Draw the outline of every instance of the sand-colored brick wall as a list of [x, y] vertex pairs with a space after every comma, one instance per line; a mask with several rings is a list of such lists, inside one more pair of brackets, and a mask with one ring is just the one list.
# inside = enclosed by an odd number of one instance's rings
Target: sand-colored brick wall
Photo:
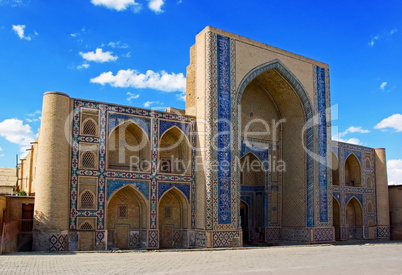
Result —
[[17, 179], [16, 173], [16, 169], [14, 168], [0, 168], [0, 194], [10, 195], [13, 194], [13, 189], [16, 185]]
[[388, 187], [389, 193], [390, 216], [391, 226], [391, 238], [397, 240], [402, 240], [402, 185], [397, 185], [399, 186], [390, 186]]
[[71, 119], [69, 115], [71, 111], [71, 101], [68, 95], [54, 92], [46, 92], [43, 99], [42, 119], [39, 138], [38, 161], [39, 164], [36, 172], [36, 189], [35, 196], [36, 202], [35, 209], [34, 236], [33, 249], [41, 251], [49, 249], [48, 233], [58, 233], [69, 228], [69, 200], [70, 156], [70, 145], [67, 137], [71, 137]]
[[386, 162], [385, 149], [381, 148], [377, 148], [375, 151], [375, 169], [376, 185], [377, 207], [377, 218], [378, 226], [385, 226], [385, 227], [389, 226], [389, 203], [388, 188], [387, 173]]

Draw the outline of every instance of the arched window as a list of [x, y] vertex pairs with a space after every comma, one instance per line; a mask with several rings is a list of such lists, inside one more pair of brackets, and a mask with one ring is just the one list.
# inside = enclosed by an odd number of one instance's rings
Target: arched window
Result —
[[94, 228], [92, 224], [88, 221], [83, 222], [80, 226], [79, 229], [84, 230], [93, 230]]
[[374, 208], [372, 202], [368, 202], [367, 209], [368, 213], [373, 213], [374, 212]]
[[147, 171], [151, 168], [150, 161], [150, 142], [147, 135], [141, 127], [131, 121], [127, 121], [114, 129], [109, 136], [108, 153], [108, 165], [109, 169], [123, 170], [128, 171]]
[[94, 153], [90, 151], [87, 151], [83, 153], [82, 156], [81, 164], [82, 168], [86, 168], [93, 169], [96, 167], [96, 158]]
[[159, 171], [164, 173], [187, 174], [191, 172], [190, 170], [191, 166], [189, 162], [190, 160], [189, 156], [190, 148], [188, 144], [187, 139], [183, 132], [177, 127], [173, 127], [163, 134], [160, 141], [159, 156], [160, 161], [159, 166]]
[[83, 134], [85, 135], [96, 136], [97, 134], [97, 125], [95, 121], [93, 119], [89, 118], [83, 122]]
[[241, 158], [241, 183], [242, 185], [251, 186], [264, 186], [265, 184], [265, 175], [264, 168], [262, 163], [254, 154], [250, 153], [249, 153]]
[[373, 188], [373, 182], [371, 176], [367, 176], [366, 180], [367, 188]]
[[361, 186], [361, 168], [358, 160], [354, 154], [352, 154], [346, 159], [345, 164], [345, 170], [344, 168], [345, 176], [345, 185], [352, 186]]
[[81, 195], [81, 208], [84, 209], [91, 209], [95, 208], [95, 203], [94, 205], [95, 199], [95, 197], [93, 193], [88, 190], [85, 190]]
[[334, 152], [332, 152], [332, 175], [333, 185], [339, 185], [339, 164], [338, 159]]
[[367, 169], [371, 169], [371, 163], [369, 158], [366, 158], [365, 164], [365, 168]]

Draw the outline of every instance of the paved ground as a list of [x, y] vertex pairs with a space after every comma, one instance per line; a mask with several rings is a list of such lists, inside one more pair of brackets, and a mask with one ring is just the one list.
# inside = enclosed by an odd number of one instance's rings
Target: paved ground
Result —
[[235, 273], [240, 274], [246, 273], [267, 274], [271, 273], [282, 274], [402, 274], [402, 243], [388, 243], [386, 244], [367, 244], [314, 246], [291, 246], [254, 248], [230, 250], [177, 251], [141, 252], [130, 252], [120, 253], [116, 252], [98, 253], [17, 253], [0, 256], [0, 274], [152, 274], [205, 274], [210, 273], [231, 274]]

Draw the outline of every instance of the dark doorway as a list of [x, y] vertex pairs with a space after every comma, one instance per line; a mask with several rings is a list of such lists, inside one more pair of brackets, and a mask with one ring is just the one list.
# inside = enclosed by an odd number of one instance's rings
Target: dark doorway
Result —
[[249, 237], [248, 218], [248, 208], [247, 204], [242, 201], [241, 200], [240, 205], [241, 224], [243, 235], [243, 243], [249, 243]]
[[23, 204], [22, 207], [22, 218], [21, 231], [32, 231], [33, 225], [33, 224], [34, 204]]

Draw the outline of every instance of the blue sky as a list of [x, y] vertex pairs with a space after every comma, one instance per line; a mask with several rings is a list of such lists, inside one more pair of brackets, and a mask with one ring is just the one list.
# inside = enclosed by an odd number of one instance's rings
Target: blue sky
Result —
[[263, 0], [251, 1], [129, 0], [71, 0], [67, 1], [23, 0], [0, 0], [0, 89], [1, 97], [0, 120], [0, 167], [11, 167], [15, 165], [15, 154], [23, 154], [27, 145], [36, 136], [40, 122], [40, 113], [43, 93], [47, 91], [58, 91], [66, 93], [73, 97], [148, 108], [185, 107], [183, 99], [185, 88], [186, 67], [189, 63], [189, 47], [195, 43], [195, 35], [208, 25], [231, 32], [329, 64], [330, 70], [332, 104], [337, 104], [338, 118], [332, 122], [338, 139], [372, 147], [385, 147], [387, 151], [389, 179], [392, 183], [402, 183], [402, 105], [402, 72], [400, 65], [402, 61], [402, 4], [399, 0], [379, 1], [307, 1]]

